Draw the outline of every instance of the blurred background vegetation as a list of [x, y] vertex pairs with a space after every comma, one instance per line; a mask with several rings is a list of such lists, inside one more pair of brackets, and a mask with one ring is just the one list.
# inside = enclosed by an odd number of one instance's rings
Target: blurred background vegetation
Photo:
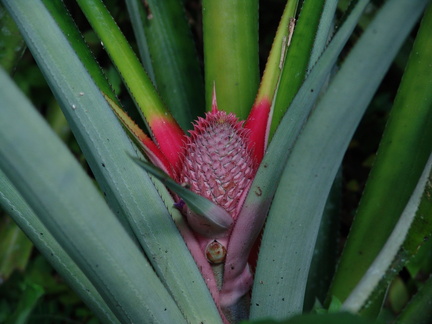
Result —
[[[0, 323], [7, 321], [11, 323], [99, 323], [97, 319], [63, 281], [9, 217], [0, 210]], [[342, 168], [342, 191], [340, 204], [339, 247], [341, 249], [349, 229], [365, 183], [401, 77], [413, 42], [414, 31], [403, 47], [374, 98], [351, 143], [344, 160]], [[11, 75], [19, 87], [46, 118], [52, 127], [68, 146], [85, 169], [91, 173], [43, 76], [10, 18], [4, 9], [0, 7], [0, 63]], [[387, 318], [391, 318], [401, 310], [405, 304], [432, 271], [432, 255], [431, 242], [426, 242], [417, 257], [419, 262], [414, 261], [397, 276], [390, 288], [387, 300]], [[75, 2], [71, 0], [64, 0], [94, 54], [105, 71], [111, 84], [126, 105], [132, 102], [123, 88], [120, 78], [99, 43], [98, 39], [84, 18]], [[275, 31], [285, 4], [284, 0], [261, 0], [260, 5], [260, 63], [263, 70]], [[195, 40], [199, 55], [202, 63], [202, 50], [201, 9], [199, 0], [184, 0], [186, 11]], [[124, 2], [120, 0], [105, 0], [106, 4], [125, 35], [135, 49], [134, 37]], [[360, 23], [348, 46], [352, 45], [373, 12], [372, 8]], [[347, 1], [340, 1], [339, 17], [347, 5]]]

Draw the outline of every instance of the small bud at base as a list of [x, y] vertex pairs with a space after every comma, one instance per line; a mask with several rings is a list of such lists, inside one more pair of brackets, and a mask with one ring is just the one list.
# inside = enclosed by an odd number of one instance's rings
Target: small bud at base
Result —
[[226, 255], [227, 252], [225, 246], [216, 240], [212, 240], [207, 246], [205, 250], [206, 257], [209, 262], [213, 264], [219, 264], [223, 262], [224, 262]]

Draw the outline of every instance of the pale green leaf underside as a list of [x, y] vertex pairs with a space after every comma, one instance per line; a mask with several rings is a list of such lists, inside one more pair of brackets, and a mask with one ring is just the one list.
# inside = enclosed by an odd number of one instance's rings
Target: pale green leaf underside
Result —
[[314, 65], [317, 61], [325, 48], [331, 34], [334, 23], [335, 14], [337, 6], [338, 0], [333, 0], [329, 1], [325, 1], [324, 6], [319, 25], [312, 50], [308, 66], [308, 70], [311, 70]]

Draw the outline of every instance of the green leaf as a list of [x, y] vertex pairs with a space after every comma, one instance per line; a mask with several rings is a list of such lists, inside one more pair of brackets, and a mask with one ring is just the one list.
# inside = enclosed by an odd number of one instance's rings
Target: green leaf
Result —
[[[345, 247], [329, 295], [334, 295], [343, 301], [363, 276], [384, 245], [398, 220], [412, 193], [432, 149], [432, 77], [432, 46], [428, 35], [432, 25], [432, 19], [424, 19], [424, 30], [418, 34], [409, 62], [392, 109], [388, 123], [384, 132], [374, 165], [370, 175]], [[427, 1], [412, 2], [405, 1], [397, 4], [390, 2], [389, 7], [396, 12], [415, 12], [412, 17], [416, 17], [418, 11], [425, 8]], [[408, 22], [402, 16], [404, 23], [401, 28], [406, 29]], [[396, 13], [390, 18], [395, 22]], [[394, 38], [402, 38], [401, 33]]]
[[296, 11], [297, 11], [298, 1], [287, 1], [285, 8], [280, 21], [275, 35], [270, 53], [267, 59], [266, 66], [261, 81], [255, 101], [255, 104], [259, 103], [262, 99], [266, 99], [271, 102], [276, 91], [284, 61], [286, 57], [286, 52], [291, 40], [292, 34], [294, 32]]
[[326, 202], [318, 234], [314, 249], [314, 253], [309, 272], [307, 285], [305, 295], [304, 310], [307, 311], [312, 309], [317, 300], [321, 303], [325, 300], [329, 286], [333, 277], [336, 266], [339, 234], [340, 226], [338, 219], [341, 207], [342, 180], [342, 170], [340, 169], [333, 184]]
[[[282, 118], [300, 87], [303, 83], [306, 76], [311, 54], [318, 28], [325, 1], [321, 0], [306, 0], [304, 2], [297, 21], [291, 43], [287, 50], [285, 61], [281, 75], [279, 86], [275, 96], [271, 126], [269, 139], [271, 139]], [[320, 45], [318, 50], [323, 50]]]
[[334, 26], [335, 14], [337, 8], [338, 0], [332, 0], [330, 1], [325, 1], [319, 23], [314, 42], [310, 56], [308, 67], [309, 72], [316, 63], [324, 50], [328, 42], [333, 30]]
[[258, 52], [258, 0], [241, 0], [237, 1], [225, 0], [214, 1], [210, 0], [202, 1], [203, 13], [204, 54], [205, 76], [206, 109], [211, 110], [213, 88], [215, 84], [218, 106], [220, 110], [236, 113], [240, 120], [245, 120], [253, 104], [259, 83]]
[[[353, 312], [357, 312], [365, 305], [367, 300], [381, 280], [386, 279], [385, 274], [389, 268], [392, 273], [391, 265], [394, 260], [396, 255], [406, 238], [410, 227], [413, 222], [425, 189], [429, 192], [431, 190], [429, 182], [432, 177], [432, 154], [431, 154], [417, 185], [408, 202], [393, 231], [386, 241], [384, 246], [370, 266], [363, 277], [358, 284], [352, 291], [343, 304], [341, 309]], [[431, 219], [431, 204], [429, 204], [428, 216], [429, 222]], [[424, 217], [422, 214], [416, 217]]]
[[57, 271], [93, 311], [99, 318], [107, 322], [118, 323], [116, 317], [104, 301], [94, 286], [78, 267], [77, 265], [65, 251], [42, 223], [34, 212], [22, 197], [6, 176], [2, 170], [0, 170], [0, 205], [5, 211], [9, 212], [11, 216], [37, 248], [53, 266]]
[[186, 20], [184, 9], [180, 0], [148, 0], [146, 10], [148, 11], [143, 21], [153, 69], [155, 74], [156, 86], [160, 95], [176, 120], [185, 131], [191, 128], [191, 124], [197, 116], [204, 112], [204, 81], [198, 63], [198, 57], [192, 39], [192, 35]]
[[143, 4], [140, 0], [126, 0], [125, 2], [130, 18], [141, 59], [143, 65], [145, 70], [152, 81], [155, 85], [155, 78], [148, 45], [146, 35], [144, 29], [143, 22], [146, 18], [146, 13]]
[[[411, 260], [405, 266], [410, 275], [411, 278], [416, 278], [421, 277], [423, 273], [432, 273], [432, 240], [428, 239], [427, 236], [423, 236], [424, 242], [417, 248], [417, 252]], [[419, 222], [417, 217], [409, 232], [415, 232], [416, 236], [424, 234], [423, 228], [419, 229], [423, 224], [424, 226], [422, 218]], [[422, 204], [418, 207], [422, 209]], [[409, 245], [414, 246], [414, 243]], [[406, 244], [405, 242], [404, 247], [405, 249]], [[432, 195], [432, 192], [429, 193]]]
[[[421, 13], [424, 1], [409, 2], [406, 7], [399, 5], [401, 1], [390, 1], [388, 6], [383, 8], [381, 15], [377, 17], [354, 47], [309, 118], [298, 138], [281, 177], [266, 224], [261, 246], [255, 278], [252, 299], [251, 318], [261, 318], [267, 316], [282, 318], [302, 311], [305, 286], [323, 210], [331, 186], [351, 137], [367, 106], [403, 41]], [[360, 1], [352, 13], [358, 13], [356, 9], [364, 8], [365, 2]], [[290, 110], [296, 106], [289, 109], [285, 118], [290, 118]], [[399, 21], [405, 21], [404, 25], [400, 26]], [[313, 76], [314, 68], [308, 79]], [[315, 68], [320, 67], [318, 62]], [[353, 21], [347, 20], [345, 24]]]
[[[54, 238], [94, 285], [104, 300], [121, 321], [141, 322], [145, 319], [156, 322], [178, 322], [183, 317], [175, 303], [140, 250], [120, 224], [88, 177], [76, 161], [35, 110], [6, 76], [4, 72], [0, 72], [0, 79], [4, 85], [0, 91], [0, 96], [4, 104], [3, 115], [0, 124], [0, 167]], [[16, 6], [6, 3], [15, 15], [21, 9], [19, 1], [13, 1]], [[42, 231], [39, 236], [45, 236]]]
[[159, 116], [165, 116], [166, 109], [156, 91], [150, 79], [147, 75], [138, 59], [124, 36], [101, 0], [77, 0], [77, 2], [100, 39], [104, 47], [120, 74], [128, 90], [136, 104], [140, 109], [145, 120], [150, 123], [152, 118]]
[[[67, 39], [69, 43], [73, 48], [82, 63], [98, 87], [103, 92], [116, 102], [118, 102], [117, 98], [111, 86], [108, 82], [107, 78], [96, 61], [88, 46], [84, 41], [83, 37], [77, 28], [76, 25], [67, 9], [62, 1], [58, 1], [42, 0], [43, 3], [53, 19], [54, 19], [59, 28]], [[82, 96], [86, 95], [86, 91], [83, 91], [79, 94]]]

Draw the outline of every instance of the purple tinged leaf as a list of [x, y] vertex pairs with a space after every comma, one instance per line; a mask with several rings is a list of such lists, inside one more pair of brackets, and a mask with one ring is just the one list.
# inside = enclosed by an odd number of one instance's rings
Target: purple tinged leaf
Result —
[[189, 224], [193, 230], [204, 236], [215, 238], [226, 236], [233, 222], [232, 218], [225, 209], [215, 204], [206, 198], [199, 195], [193, 192], [179, 184], [172, 179], [164, 172], [160, 169], [144, 161], [133, 158], [136, 163], [141, 167], [161, 181], [165, 186], [179, 196], [187, 205], [186, 214]]

